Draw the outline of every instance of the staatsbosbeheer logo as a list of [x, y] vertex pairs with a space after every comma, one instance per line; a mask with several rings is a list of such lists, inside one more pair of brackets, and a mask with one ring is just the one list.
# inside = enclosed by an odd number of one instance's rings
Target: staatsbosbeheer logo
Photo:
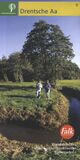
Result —
[[74, 127], [68, 124], [63, 126], [60, 128], [60, 134], [62, 138], [67, 140], [72, 138], [72, 136], [73, 138], [75, 134], [75, 130]]
[[12, 13], [16, 8], [16, 4], [14, 3], [10, 3], [9, 5], [10, 13]]

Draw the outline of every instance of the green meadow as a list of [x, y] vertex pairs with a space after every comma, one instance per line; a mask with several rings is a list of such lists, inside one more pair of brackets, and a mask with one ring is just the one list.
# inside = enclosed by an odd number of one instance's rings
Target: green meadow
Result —
[[51, 99], [49, 102], [46, 98], [45, 92], [43, 88], [42, 91], [41, 98], [39, 99], [36, 98], [36, 82], [29, 82], [17, 83], [7, 82], [5, 83], [0, 83], [0, 106], [3, 107], [11, 107], [19, 109], [21, 109], [25, 108], [30, 110], [33, 111], [37, 108], [35, 107], [39, 107], [43, 109], [44, 109], [51, 100], [54, 102], [55, 105], [56, 101], [58, 94], [55, 89], [52, 89], [51, 92]]
[[80, 89], [80, 80], [62, 80], [60, 81], [59, 81], [58, 85], [62, 87], [64, 86], [67, 87], [73, 88]]
[[[3, 82], [0, 82], [0, 106], [3, 107], [12, 107], [20, 109], [26, 108], [27, 109], [35, 111], [33, 110], [35, 110], [37, 106], [43, 109], [44, 109], [49, 102], [46, 98], [45, 92], [43, 88], [42, 90], [41, 99], [37, 99], [36, 96], [36, 82], [24, 82], [20, 83], [6, 82], [7, 83]], [[64, 87], [62, 86], [73, 88], [80, 89], [80, 80], [62, 80], [58, 82], [58, 87]], [[51, 92], [51, 100], [49, 101], [53, 101], [54, 104], [56, 104], [57, 100], [58, 95], [59, 96], [55, 89], [52, 89]]]

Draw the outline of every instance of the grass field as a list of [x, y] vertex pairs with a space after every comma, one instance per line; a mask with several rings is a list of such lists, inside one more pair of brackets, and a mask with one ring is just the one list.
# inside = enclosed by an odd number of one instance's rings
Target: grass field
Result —
[[63, 87], [64, 86], [74, 88], [80, 89], [80, 80], [63, 80], [59, 81], [59, 84], [58, 85]]
[[19, 108], [28, 107], [29, 104], [29, 108], [33, 106], [35, 102], [35, 85], [34, 83], [30, 83], [26, 82], [28, 83], [0, 83], [0, 105], [6, 107], [4, 106], [8, 107], [12, 107]]
[[[21, 109], [24, 108], [31, 110], [34, 110], [38, 105], [38, 107], [42, 107], [45, 108], [45, 107], [48, 103], [50, 101], [46, 100], [46, 97], [44, 89], [42, 91], [41, 99], [37, 99], [36, 96], [36, 84], [35, 82], [31, 83], [33, 82], [16, 83], [8, 82], [6, 83], [0, 83], [0, 106], [5, 107], [13, 107]], [[55, 100], [56, 102], [57, 93], [56, 91], [52, 89], [51, 98], [52, 100], [53, 98], [53, 102], [56, 103]]]
[[[12, 120], [21, 119], [21, 121], [25, 120], [32, 115], [34, 116], [35, 121], [39, 121], [40, 124], [44, 126], [47, 124], [47, 126], [51, 126], [52, 127], [54, 123], [56, 127], [62, 124], [64, 118], [64, 121], [67, 121], [68, 117], [68, 102], [66, 98], [58, 91], [57, 90], [52, 88], [51, 91], [51, 95], [50, 99], [46, 99], [44, 88], [42, 90], [41, 97], [40, 99], [36, 98], [36, 83], [34, 82], [14, 83], [10, 82], [7, 83], [0, 83], [0, 117], [1, 123], [4, 119], [4, 121], [8, 120], [10, 121]], [[45, 120], [45, 124], [44, 122]]]
[[[49, 102], [46, 98], [44, 89], [43, 88], [41, 98], [40, 100], [36, 98], [36, 84], [35, 82], [31, 82], [15, 83], [9, 82], [5, 83], [1, 82], [3, 83], [0, 82], [0, 106], [3, 107], [13, 107], [19, 109], [17, 108], [21, 109], [25, 108], [31, 110], [36, 110], [34, 109], [38, 106], [39, 107], [45, 108]], [[80, 80], [63, 80], [58, 82], [58, 86], [62, 86], [60, 87], [66, 86], [71, 88], [75, 88], [80, 89]], [[53, 89], [52, 88], [51, 95], [51, 100], [53, 100], [53, 103], [56, 104], [57, 99], [58, 95], [56, 91]]]

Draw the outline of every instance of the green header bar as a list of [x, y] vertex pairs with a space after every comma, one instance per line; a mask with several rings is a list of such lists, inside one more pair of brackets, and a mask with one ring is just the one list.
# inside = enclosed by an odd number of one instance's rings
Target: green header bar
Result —
[[12, 16], [18, 15], [18, 2], [0, 2], [0, 15], [5, 16], [7, 15]]

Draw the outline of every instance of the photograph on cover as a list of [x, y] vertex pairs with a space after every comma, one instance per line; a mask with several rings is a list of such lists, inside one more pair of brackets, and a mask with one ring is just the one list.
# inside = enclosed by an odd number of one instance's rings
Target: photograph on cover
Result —
[[58, 152], [61, 153], [65, 152], [72, 151], [72, 155], [65, 153], [66, 160], [68, 155], [73, 159], [73, 154], [76, 149], [77, 142], [80, 142], [80, 35], [80, 17], [76, 16], [56, 17], [32, 17], [4, 16], [0, 16], [0, 82], [0, 148], [2, 158], [4, 153], [7, 157], [5, 160], [11, 157], [12, 159], [19, 160], [17, 159], [26, 160], [26, 159], [32, 160], [51, 160], [57, 156], [57, 160], [61, 160], [62, 157], [59, 157]]

